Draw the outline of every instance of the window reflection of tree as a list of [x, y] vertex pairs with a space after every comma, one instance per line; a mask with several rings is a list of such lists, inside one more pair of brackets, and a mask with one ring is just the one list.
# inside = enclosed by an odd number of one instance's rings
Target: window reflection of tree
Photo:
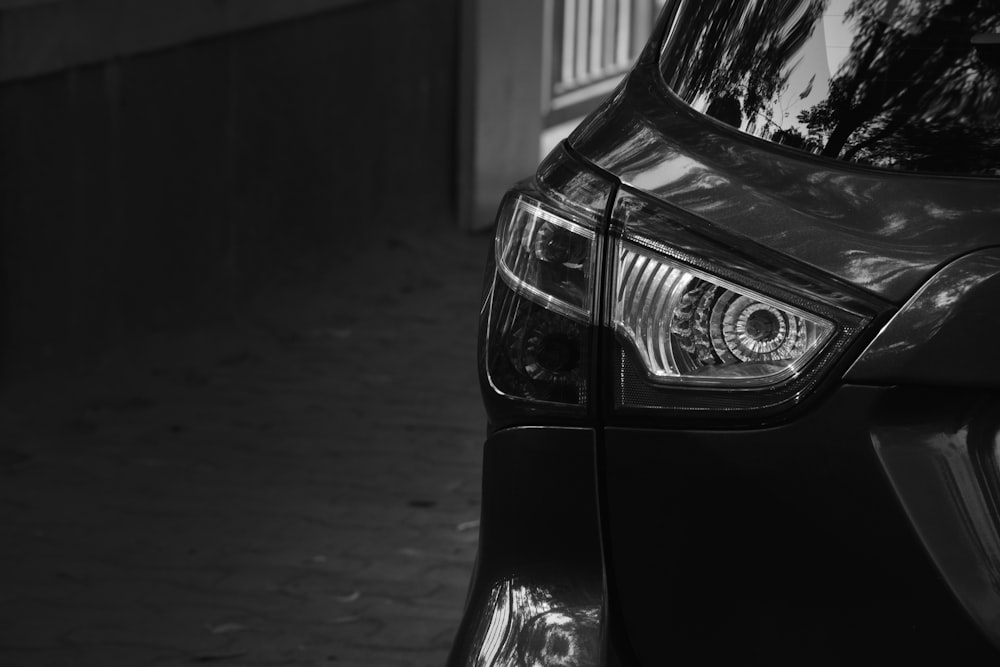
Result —
[[882, 166], [935, 171], [1000, 174], [1000, 76], [977, 52], [972, 40], [977, 33], [1000, 30], [1000, 4], [995, 0], [926, 0], [918, 3], [854, 0], [847, 12], [856, 29], [850, 55], [832, 81], [828, 99], [799, 114], [798, 120], [807, 126], [809, 135], [823, 146], [821, 154]]
[[797, 123], [776, 122], [769, 114], [786, 88], [791, 67], [820, 21], [828, 0], [719, 0], [684, 3], [667, 48], [664, 69], [665, 79], [678, 95], [692, 103], [700, 99], [707, 113], [732, 124], [736, 117], [731, 100], [738, 99], [748, 132], [808, 151], [878, 166], [906, 169], [1000, 175], [1000, 72], [992, 65], [993, 51], [973, 43], [976, 35], [1000, 33], [1000, 0], [853, 0], [845, 13], [855, 32], [850, 52], [830, 81], [828, 98], [797, 115]]
[[779, 95], [787, 82], [787, 74], [782, 71], [810, 36], [827, 0], [719, 0], [687, 3], [670, 39], [677, 48], [670, 56], [671, 71], [666, 79], [679, 96], [690, 101], [700, 97], [707, 97], [709, 108], [720, 111], [719, 119], [730, 123], [734, 116], [726, 101], [732, 97], [741, 100], [743, 117], [753, 124]]

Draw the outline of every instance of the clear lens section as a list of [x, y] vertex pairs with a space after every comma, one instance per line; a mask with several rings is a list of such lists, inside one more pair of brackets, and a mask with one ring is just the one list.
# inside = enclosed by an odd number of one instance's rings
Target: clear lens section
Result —
[[755, 386], [772, 384], [793, 376], [832, 336], [835, 325], [821, 318], [672, 261], [663, 256], [626, 241], [619, 241], [614, 290], [613, 327], [632, 347], [652, 380], [667, 383]]
[[500, 274], [508, 285], [517, 292], [547, 308], [584, 322], [590, 322], [593, 299], [592, 276], [596, 260], [597, 244], [594, 231], [556, 215], [523, 196], [517, 196], [507, 201], [500, 216], [496, 240], [496, 254]]

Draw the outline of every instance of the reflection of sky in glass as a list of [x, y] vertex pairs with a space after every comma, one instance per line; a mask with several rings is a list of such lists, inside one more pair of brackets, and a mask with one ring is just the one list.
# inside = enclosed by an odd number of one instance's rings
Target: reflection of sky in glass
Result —
[[844, 16], [850, 0], [831, 0], [819, 21], [797, 57], [791, 61], [785, 73], [788, 77], [786, 87], [769, 108], [756, 118], [747, 118], [742, 129], [752, 132], [752, 123], [767, 123], [772, 130], [796, 128], [805, 133], [805, 126], [797, 120], [798, 114], [825, 99], [829, 93], [829, 83], [848, 54], [853, 36], [853, 31]]
[[807, 152], [878, 167], [910, 171], [965, 174], [1000, 175], [996, 108], [998, 71], [975, 41], [970, 43], [970, 30], [995, 34], [1000, 28], [994, 0], [885, 2], [881, 0], [793, 0], [784, 4], [763, 0], [692, 0], [678, 3], [679, 10], [660, 57], [667, 84], [696, 110], [749, 134]]
[[852, 39], [853, 31], [845, 22], [845, 13], [850, 0], [831, 0], [823, 16], [823, 29], [829, 77], [832, 77], [848, 54]]

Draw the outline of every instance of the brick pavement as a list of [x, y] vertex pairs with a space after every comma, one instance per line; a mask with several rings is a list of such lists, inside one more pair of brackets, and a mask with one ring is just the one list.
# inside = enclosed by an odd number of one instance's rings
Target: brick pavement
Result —
[[86, 373], [54, 375], [5, 389], [0, 412], [0, 666], [332, 665], [441, 666], [458, 622], [475, 551], [483, 422], [474, 369], [474, 341], [485, 239], [452, 231], [442, 222], [372, 240], [307, 288], [279, 290], [261, 298], [247, 316], [211, 328], [153, 335], [117, 350]]

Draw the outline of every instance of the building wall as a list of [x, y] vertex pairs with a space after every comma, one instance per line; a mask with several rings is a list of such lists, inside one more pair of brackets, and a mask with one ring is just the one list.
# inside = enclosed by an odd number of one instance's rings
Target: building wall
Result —
[[493, 224], [498, 204], [505, 191], [515, 182], [533, 174], [539, 160], [538, 147], [542, 124], [541, 111], [543, 44], [543, 3], [538, 0], [470, 0], [462, 5], [462, 83], [458, 178], [460, 221], [463, 227], [475, 230], [487, 229]]
[[61, 70], [71, 67], [139, 53], [309, 15], [371, 0], [0, 0], [0, 80], [29, 77]]
[[[38, 71], [8, 66], [0, 95], [0, 379], [95, 355], [107, 346], [136, 332], [177, 326], [230, 309], [263, 284], [290, 271], [317, 268], [350, 252], [352, 241], [395, 225], [448, 223], [454, 200], [457, 0], [368, 0], [257, 23], [250, 29], [238, 23], [206, 33], [179, 30], [171, 40], [110, 50], [96, 58], [74, 57]], [[63, 0], [18, 0], [38, 11], [55, 11]], [[10, 35], [9, 11], [0, 11], [1, 35]]]

